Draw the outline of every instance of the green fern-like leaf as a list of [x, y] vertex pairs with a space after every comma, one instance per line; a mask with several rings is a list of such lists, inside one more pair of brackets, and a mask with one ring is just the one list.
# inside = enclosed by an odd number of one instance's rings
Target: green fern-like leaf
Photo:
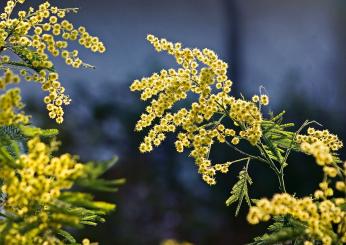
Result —
[[288, 216], [277, 216], [273, 218], [274, 223], [267, 228], [269, 232], [261, 236], [254, 238], [253, 242], [247, 245], [265, 245], [278, 244], [276, 245], [285, 244], [293, 244], [298, 245], [303, 244], [304, 240], [306, 227], [305, 224], [292, 218]]
[[31, 126], [27, 125], [11, 125], [7, 126], [0, 126], [0, 158], [4, 159], [6, 164], [8, 164], [15, 168], [17, 167], [14, 159], [18, 158], [19, 155], [26, 152], [27, 148], [27, 141], [31, 138], [35, 136], [47, 137], [47, 138], [55, 136], [58, 134], [58, 130], [54, 129], [48, 129], [46, 130]]
[[19, 125], [18, 127], [22, 135], [26, 137], [30, 137], [39, 136], [49, 138], [56, 136], [60, 132], [56, 129], [43, 129], [29, 125]]
[[11, 126], [1, 126], [0, 129], [0, 138], [1, 144], [6, 144], [6, 141], [10, 139], [13, 140], [21, 141], [26, 139], [23, 135], [18, 127], [13, 125], [9, 125]]
[[85, 165], [85, 175], [76, 180], [76, 185], [92, 190], [97, 191], [111, 192], [115, 192], [119, 189], [117, 187], [125, 183], [125, 179], [120, 179], [108, 180], [100, 178], [101, 174], [102, 175], [116, 163], [118, 159], [117, 157], [113, 157], [111, 160], [98, 162], [90, 162]]
[[238, 214], [243, 201], [245, 197], [245, 199], [248, 205], [251, 206], [251, 202], [248, 193], [248, 185], [252, 185], [252, 180], [247, 171], [247, 166], [239, 173], [238, 178], [238, 180], [231, 190], [231, 195], [226, 201], [226, 205], [229, 206], [237, 201], [238, 203], [235, 214], [237, 216]]
[[[27, 67], [37, 72], [39, 72], [44, 69], [48, 70], [49, 71], [54, 72], [55, 70], [54, 66], [49, 68], [50, 67], [38, 67], [33, 65], [34, 61], [39, 61], [39, 62], [43, 60], [43, 57], [37, 52], [36, 51], [24, 46], [14, 46], [10, 48], [13, 52], [21, 58], [22, 62], [9, 62], [9, 64], [16, 66], [23, 67]], [[31, 57], [30, 59], [27, 57]]]
[[15, 160], [21, 153], [25, 151], [27, 138], [21, 134], [20, 130], [16, 126], [10, 125], [12, 126], [1, 126], [0, 129], [0, 159], [2, 159], [5, 161], [1, 161], [8, 165], [15, 168], [17, 167]]

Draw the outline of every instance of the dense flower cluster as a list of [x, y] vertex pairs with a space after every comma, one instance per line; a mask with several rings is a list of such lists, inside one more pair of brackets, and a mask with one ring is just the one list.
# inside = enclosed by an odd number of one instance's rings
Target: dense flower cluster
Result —
[[73, 183], [72, 181], [82, 174], [83, 164], [77, 163], [75, 158], [68, 154], [61, 155], [60, 157], [51, 157], [53, 147], [48, 146], [39, 140], [39, 138], [33, 138], [28, 143], [28, 153], [20, 156], [16, 163], [19, 167], [18, 171], [12, 168], [4, 168], [1, 172], [0, 177], [4, 180], [4, 184], [2, 186], [2, 192], [6, 193], [7, 199], [5, 206], [7, 210], [14, 212], [20, 215], [26, 214], [28, 210], [27, 206], [31, 205], [35, 202], [45, 204], [50, 202], [58, 197], [61, 189], [70, 189]]
[[[48, 224], [51, 225], [55, 223], [48, 219], [60, 217], [50, 217], [48, 205], [52, 203], [60, 197], [61, 190], [71, 188], [74, 180], [83, 174], [83, 165], [77, 162], [75, 158], [68, 154], [64, 154], [58, 157], [52, 157], [52, 152], [56, 149], [54, 141], [51, 146], [46, 145], [37, 138], [32, 138], [28, 143], [28, 153], [21, 155], [19, 159], [14, 162], [19, 168], [6, 167], [6, 163], [2, 162], [0, 163], [3, 167], [0, 173], [0, 177], [3, 182], [1, 191], [6, 194], [6, 199], [4, 206], [6, 212], [12, 213], [25, 219], [32, 224], [39, 223], [41, 225], [29, 233], [22, 234], [17, 230], [15, 225], [5, 238], [5, 244], [25, 244], [48, 228]], [[42, 238], [42, 241], [49, 241], [49, 244], [57, 244], [50, 240], [48, 233], [46, 237]], [[40, 240], [35, 244], [43, 244]], [[36, 239], [41, 239], [39, 235]]]
[[[24, 112], [20, 110], [25, 106], [21, 101], [20, 91], [17, 87], [9, 90], [2, 94], [0, 94], [0, 126], [13, 124], [20, 123], [29, 123], [29, 116], [26, 116]], [[17, 84], [20, 80], [18, 75], [13, 74], [11, 70], [7, 69], [4, 73], [0, 78], [0, 90], [5, 89], [7, 85], [13, 84]]]
[[307, 131], [308, 135], [297, 135], [297, 143], [299, 143], [302, 151], [306, 153], [315, 157], [317, 164], [322, 165], [329, 164], [333, 162], [333, 157], [332, 153], [338, 150], [343, 147], [343, 142], [338, 139], [337, 135], [332, 134], [327, 130], [317, 130], [310, 127]]
[[255, 225], [261, 221], [268, 221], [272, 216], [289, 215], [298, 220], [302, 221], [307, 225], [306, 232], [310, 237], [315, 237], [321, 240], [324, 245], [328, 245], [332, 244], [333, 238], [330, 234], [330, 231], [333, 230], [333, 225], [336, 223], [338, 232], [341, 236], [341, 241], [346, 243], [346, 232], [345, 228], [346, 222], [346, 212], [341, 210], [332, 200], [324, 200], [318, 203], [314, 202], [311, 198], [307, 197], [300, 199], [298, 199], [286, 193], [284, 194], [276, 194], [272, 200], [262, 199], [257, 202], [255, 206], [250, 208], [248, 215], [248, 222]]
[[[66, 14], [70, 12], [75, 12], [78, 10], [73, 8], [62, 9], [51, 5], [47, 2], [40, 4], [36, 10], [31, 7], [26, 11], [22, 10], [18, 12], [17, 16], [13, 16], [13, 11], [17, 3], [24, 3], [25, 0], [17, 1], [9, 0], [3, 12], [0, 16], [0, 51], [14, 53], [19, 59], [11, 59], [10, 56], [5, 55], [1, 57], [0, 69], [17, 67], [20, 71], [20, 75], [29, 81], [35, 81], [41, 84], [43, 90], [49, 93], [44, 99], [51, 118], [56, 119], [57, 123], [62, 123], [63, 119], [63, 111], [62, 106], [70, 103], [70, 98], [64, 93], [65, 89], [60, 84], [58, 75], [55, 71], [54, 65], [50, 58], [52, 56], [60, 56], [65, 59], [66, 64], [76, 68], [83, 66], [90, 66], [82, 61], [78, 55], [78, 50], [69, 50], [69, 41], [78, 41], [79, 44], [95, 52], [104, 52], [105, 48], [102, 42], [96, 37], [92, 36], [86, 31], [85, 27], [74, 27], [72, 23], [65, 19]], [[4, 86], [0, 83], [0, 89]]]
[[26, 115], [23, 111], [20, 111], [24, 106], [21, 100], [20, 91], [18, 88], [14, 88], [16, 89], [11, 89], [0, 95], [0, 126], [20, 123], [24, 123], [25, 124], [29, 122], [30, 117]]
[[231, 108], [230, 113], [231, 118], [236, 122], [246, 126], [244, 130], [239, 132], [240, 136], [247, 139], [253, 146], [259, 141], [262, 134], [261, 127], [262, 115], [258, 108], [254, 103], [240, 99], [236, 99], [233, 103], [229, 103]]
[[[258, 142], [262, 134], [261, 127], [262, 115], [258, 105], [266, 105], [270, 102], [267, 96], [258, 97], [259, 104], [230, 96], [232, 81], [228, 79], [227, 74], [228, 65], [217, 56], [212, 50], [206, 49], [200, 50], [196, 48], [192, 49], [182, 47], [181, 43], [173, 43], [148, 34], [147, 39], [158, 52], [165, 51], [174, 57], [176, 61], [181, 67], [177, 70], [173, 69], [163, 70], [150, 76], [134, 81], [130, 87], [131, 91], [142, 91], [141, 100], [151, 100], [150, 105], [146, 107], [146, 112], [142, 114], [135, 128], [138, 132], [158, 121], [158, 123], [151, 128], [140, 147], [140, 152], [151, 152], [154, 146], [159, 146], [169, 132], [178, 132], [177, 139], [175, 145], [178, 152], [183, 152], [185, 148], [191, 148], [191, 155], [194, 159], [204, 180], [209, 184], [216, 184], [215, 177], [217, 171], [227, 173], [230, 162], [213, 165], [209, 159], [210, 147], [216, 142], [224, 143], [229, 140], [234, 145], [238, 144], [240, 139], [245, 139], [254, 145]], [[175, 109], [178, 101], [187, 99], [188, 95], [198, 99], [188, 108]], [[229, 119], [233, 121], [236, 126], [232, 127], [222, 121]]]
[[[18, 84], [20, 81], [20, 77], [12, 72], [10, 69], [6, 69], [3, 75], [3, 76], [0, 77], [0, 90], [4, 90], [6, 87], [7, 86], [11, 84]], [[7, 60], [7, 56], [4, 56], [0, 58], [3, 60]]]
[[[296, 198], [286, 193], [274, 195], [273, 199], [269, 200], [265, 198], [258, 201], [254, 207], [251, 207], [247, 217], [249, 223], [256, 224], [262, 221], [268, 221], [272, 216], [289, 215], [307, 225], [306, 233], [311, 238], [315, 237], [320, 240], [321, 240], [324, 245], [330, 245], [338, 239], [339, 242], [346, 243], [346, 211], [342, 208], [346, 203], [346, 199], [341, 197], [336, 197], [334, 190], [329, 184], [335, 182], [335, 189], [346, 196], [346, 161], [342, 167], [327, 167], [328, 168], [333, 168], [333, 175], [326, 173], [324, 166], [323, 170], [327, 175], [319, 185], [320, 189], [315, 191], [314, 200], [310, 197]], [[328, 145], [335, 143], [340, 146], [340, 141], [333, 137], [335, 139], [324, 143]], [[310, 135], [316, 134], [315, 130], [310, 128], [308, 131]], [[314, 244], [307, 240], [304, 245], [309, 245]], [[338, 177], [340, 180], [334, 181], [332, 180]], [[334, 230], [334, 226], [337, 226], [336, 231]], [[336, 236], [334, 232], [338, 234]]]

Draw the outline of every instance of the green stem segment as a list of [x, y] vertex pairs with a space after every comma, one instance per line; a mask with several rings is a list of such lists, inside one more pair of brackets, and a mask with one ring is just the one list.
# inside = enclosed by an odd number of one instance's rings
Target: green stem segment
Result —
[[256, 147], [260, 150], [260, 151], [263, 156], [265, 157], [265, 161], [274, 172], [277, 176], [279, 181], [279, 187], [281, 191], [285, 193], [286, 191], [286, 189], [284, 179], [284, 166], [282, 163], [280, 170], [278, 168], [270, 157], [265, 150], [263, 145], [261, 142], [261, 144]]
[[285, 193], [286, 193], [286, 189], [285, 185], [284, 176], [283, 168], [282, 167], [278, 175], [279, 182], [280, 186], [280, 190]]

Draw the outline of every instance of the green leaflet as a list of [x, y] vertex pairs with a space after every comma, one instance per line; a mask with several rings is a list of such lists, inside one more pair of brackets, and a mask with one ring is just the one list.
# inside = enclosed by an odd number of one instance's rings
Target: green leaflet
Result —
[[[305, 223], [295, 219], [288, 215], [286, 216], [277, 216], [273, 217], [274, 223], [268, 227], [268, 233], [258, 237], [254, 238], [253, 242], [247, 245], [260, 245], [281, 244], [286, 244], [303, 245], [306, 238], [311, 238], [311, 236], [306, 233], [306, 227], [307, 227]], [[333, 244], [338, 245], [343, 244], [338, 240], [337, 236], [334, 232], [330, 231], [329, 234], [333, 239]], [[323, 244], [317, 239], [315, 239], [316, 244]]]
[[[72, 214], [73, 209], [69, 209], [74, 206], [84, 208], [80, 210], [79, 211], [84, 211], [82, 213], [77, 213], [79, 216], [79, 214], [83, 216], [85, 211], [87, 216], [91, 214], [93, 215], [95, 214], [102, 215], [107, 213], [115, 209], [115, 205], [113, 204], [105, 203], [107, 202], [94, 201], [92, 195], [88, 193], [78, 192], [63, 192], [60, 197], [60, 200], [64, 202], [67, 205], [68, 209], [69, 207], [68, 212], [72, 212]], [[93, 210], [90, 214], [89, 210], [90, 211]], [[79, 210], [73, 210], [77, 211]]]
[[[35, 67], [33, 64], [34, 61], [39, 61], [39, 62], [43, 60], [43, 57], [39, 55], [36, 51], [32, 50], [27, 47], [23, 46], [15, 46], [11, 47], [11, 49], [14, 53], [20, 57], [23, 62], [9, 62], [9, 64], [21, 67], [27, 67], [37, 72], [39, 72], [44, 69], [48, 70], [49, 71], [54, 72], [55, 70], [54, 66], [50, 68], [44, 67]], [[30, 59], [27, 57], [31, 57]]]
[[46, 137], [48, 138], [56, 136], [59, 134], [59, 130], [55, 129], [43, 129], [29, 125], [20, 125], [18, 126], [23, 136], [28, 137], [32, 137], [37, 136]]
[[59, 228], [56, 232], [56, 234], [60, 235], [61, 236], [68, 242], [71, 244], [75, 244], [77, 243], [74, 237], [68, 232], [64, 230], [60, 229]]
[[279, 164], [284, 164], [286, 158], [284, 154], [286, 150], [292, 148], [299, 151], [299, 147], [295, 144], [295, 133], [286, 130], [286, 128], [293, 127], [294, 125], [293, 123], [281, 124], [282, 118], [284, 111], [270, 120], [266, 120], [262, 122], [261, 127], [262, 125], [263, 136], [262, 136], [265, 147], [266, 152], [272, 160], [281, 163]]
[[269, 232], [261, 236], [254, 238], [253, 242], [247, 245], [260, 245], [281, 244], [285, 244], [288, 242], [292, 242], [288, 244], [303, 244], [304, 242], [305, 231], [306, 227], [302, 222], [295, 220], [288, 216], [277, 216], [273, 218], [274, 223], [267, 228]]
[[76, 180], [76, 184], [81, 187], [83, 187], [91, 190], [109, 192], [115, 192], [118, 190], [118, 186], [119, 186], [125, 183], [125, 179], [120, 179], [108, 180], [100, 178], [100, 176], [104, 174], [109, 169], [114, 166], [118, 159], [117, 157], [113, 157], [112, 159], [106, 161], [92, 162], [88, 162], [85, 166], [85, 175]]
[[26, 141], [27, 141], [26, 137], [22, 134], [18, 127], [14, 126], [10, 125], [12, 126], [1, 126], [0, 129], [0, 159], [4, 160], [2, 161], [1, 162], [10, 166], [14, 168], [18, 167], [15, 161], [24, 150], [26, 146]]
[[249, 206], [251, 206], [251, 202], [248, 193], [248, 185], [252, 185], [252, 180], [247, 171], [249, 161], [248, 160], [247, 166], [244, 167], [242, 171], [240, 171], [238, 176], [238, 180], [232, 188], [231, 192], [231, 196], [226, 200], [226, 205], [229, 206], [237, 201], [238, 203], [236, 210], [235, 215], [236, 217], [238, 214], [244, 198]]
[[15, 168], [20, 167], [15, 163], [15, 159], [19, 157], [19, 155], [26, 152], [26, 144], [29, 138], [36, 136], [46, 137], [48, 138], [58, 135], [58, 129], [49, 129], [45, 130], [35, 127], [27, 125], [11, 125], [7, 126], [0, 126], [0, 159], [4, 159], [4, 163], [11, 166]]

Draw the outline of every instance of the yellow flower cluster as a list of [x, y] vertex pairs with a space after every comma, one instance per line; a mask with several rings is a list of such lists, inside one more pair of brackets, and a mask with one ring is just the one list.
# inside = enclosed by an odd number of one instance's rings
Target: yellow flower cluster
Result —
[[[49, 234], [43, 232], [47, 230], [49, 225], [54, 225], [54, 222], [49, 221], [49, 217], [59, 219], [59, 217], [50, 217], [48, 204], [52, 203], [60, 196], [61, 190], [71, 188], [74, 180], [83, 174], [83, 165], [76, 162], [75, 158], [67, 153], [57, 157], [50, 156], [55, 149], [55, 142], [50, 146], [43, 143], [37, 137], [28, 141], [27, 145], [28, 149], [28, 153], [20, 156], [15, 163], [18, 167], [17, 170], [6, 166], [5, 162], [0, 163], [3, 167], [0, 173], [0, 177], [3, 182], [1, 191], [6, 194], [6, 201], [4, 205], [5, 210], [25, 219], [27, 223], [39, 223], [40, 225], [31, 232], [23, 234], [17, 230], [15, 224], [5, 238], [5, 244], [25, 244], [36, 236], [38, 240], [43, 233], [46, 237], [41, 241], [49, 241], [56, 238], [52, 235], [51, 239]], [[35, 244], [45, 244], [39, 242]], [[58, 243], [48, 243], [52, 245]]]
[[18, 169], [4, 168], [0, 175], [4, 183], [1, 191], [7, 194], [6, 209], [14, 212], [19, 215], [24, 215], [29, 211], [28, 206], [36, 202], [37, 203], [46, 204], [59, 197], [61, 189], [70, 189], [75, 179], [82, 174], [83, 164], [77, 163], [75, 158], [68, 154], [64, 154], [59, 157], [51, 157], [52, 152], [51, 147], [40, 141], [39, 138], [34, 138], [28, 141], [28, 154], [21, 155], [19, 159], [15, 162], [19, 167]]
[[308, 135], [297, 135], [297, 143], [299, 143], [302, 151], [307, 154], [312, 155], [315, 157], [317, 164], [322, 165], [329, 164], [333, 162], [333, 157], [332, 152], [336, 151], [343, 147], [343, 142], [338, 139], [337, 135], [332, 134], [327, 130], [317, 130], [310, 127], [307, 131]]
[[[334, 166], [333, 170], [334, 174], [329, 176], [325, 170], [326, 166], [322, 167], [326, 175], [324, 179], [319, 185], [320, 189], [315, 191], [314, 195], [315, 199], [311, 199], [311, 197], [306, 197], [298, 199], [286, 193], [282, 194], [277, 194], [270, 200], [264, 198], [256, 202], [256, 206], [250, 208], [247, 218], [249, 223], [256, 224], [260, 222], [269, 220], [272, 216], [285, 215], [289, 215], [296, 219], [301, 221], [307, 225], [306, 234], [310, 237], [317, 237], [325, 245], [330, 245], [336, 238], [330, 235], [336, 233], [340, 243], [346, 243], [346, 211], [340, 207], [346, 204], [346, 199], [343, 197], [334, 197], [334, 189], [329, 186], [330, 183], [335, 182], [335, 189], [346, 195], [346, 162], [344, 162], [343, 166]], [[332, 179], [337, 177], [342, 177], [337, 182]], [[304, 245], [311, 245], [311, 241], [306, 241]], [[312, 134], [316, 132], [311, 129], [307, 130]]]
[[[10, 69], [6, 69], [3, 75], [3, 76], [0, 77], [0, 90], [4, 90], [5, 89], [7, 85], [14, 84], [18, 84], [20, 81], [20, 77], [12, 72]], [[6, 60], [10, 58], [8, 56], [4, 56], [0, 58], [3, 60]]]
[[[177, 69], [162, 70], [140, 80], [135, 80], [130, 87], [131, 91], [142, 91], [141, 100], [151, 100], [150, 105], [146, 107], [146, 112], [142, 114], [134, 129], [140, 131], [158, 121], [158, 123], [151, 128], [140, 147], [140, 152], [149, 152], [153, 150], [153, 146], [159, 146], [165, 138], [168, 132], [179, 132], [175, 144], [177, 152], [183, 152], [185, 148], [192, 148], [191, 153], [205, 181], [210, 184], [215, 184], [215, 175], [217, 171], [227, 173], [230, 163], [212, 165], [209, 156], [211, 146], [216, 142], [224, 143], [229, 136], [231, 143], [238, 144], [241, 137], [248, 140], [252, 144], [256, 144], [262, 135], [260, 126], [262, 118], [260, 111], [255, 103], [241, 99], [236, 99], [228, 94], [231, 90], [232, 82], [227, 76], [228, 65], [217, 56], [212, 50], [206, 49], [200, 50], [196, 48], [192, 49], [182, 47], [181, 43], [173, 43], [163, 39], [159, 39], [152, 35], [148, 35], [147, 39], [158, 52], [165, 51], [174, 57], [176, 61], [181, 67]], [[190, 93], [198, 100], [192, 103], [190, 108], [175, 109], [178, 101], [186, 99]], [[222, 121], [225, 117], [232, 120], [237, 126], [241, 127], [238, 133], [232, 128], [226, 127]], [[270, 102], [266, 96], [267, 100], [263, 99], [265, 103]]]
[[314, 197], [317, 199], [325, 199], [334, 195], [334, 190], [330, 187], [328, 182], [326, 181], [324, 181], [319, 184], [320, 189], [316, 190], [314, 194]]
[[247, 217], [249, 223], [256, 224], [262, 221], [268, 221], [273, 216], [289, 215], [298, 220], [304, 222], [307, 226], [306, 233], [312, 237], [316, 236], [322, 241], [323, 245], [328, 245], [332, 244], [333, 239], [330, 235], [330, 231], [333, 230], [333, 225], [337, 225], [337, 231], [341, 238], [341, 242], [346, 243], [346, 212], [344, 211], [333, 202], [330, 200], [325, 200], [319, 203], [314, 202], [311, 198], [307, 197], [300, 199], [298, 199], [288, 194], [284, 193], [285, 194], [275, 194], [272, 200], [264, 199], [259, 200], [254, 207], [251, 207]]
[[44, 100], [49, 111], [49, 116], [61, 124], [63, 120], [63, 111], [62, 106], [70, 103], [70, 99], [64, 93], [65, 89], [60, 84], [57, 73], [54, 72], [54, 66], [49, 57], [59, 55], [65, 59], [66, 64], [78, 68], [81, 66], [91, 67], [79, 58], [77, 50], [68, 51], [69, 41], [76, 41], [84, 47], [93, 51], [102, 53], [105, 51], [105, 47], [98, 37], [92, 36], [86, 31], [85, 27], [74, 27], [72, 23], [65, 19], [66, 14], [70, 12], [76, 12], [78, 9], [70, 8], [62, 9], [51, 5], [47, 2], [39, 5], [37, 10], [30, 8], [26, 11], [19, 11], [17, 17], [12, 17], [14, 8], [17, 3], [24, 3], [24, 0], [18, 1], [13, 1], [8, 1], [3, 14], [0, 15], [0, 52], [8, 50], [15, 53], [24, 63], [17, 62], [9, 59], [9, 56], [2, 57], [0, 67], [4, 67], [16, 65], [24, 66], [20, 73], [26, 80], [39, 82], [42, 86], [43, 90], [48, 92], [49, 94]]
[[240, 136], [247, 139], [251, 144], [255, 145], [259, 140], [262, 135], [261, 127], [262, 115], [258, 108], [254, 103], [240, 99], [238, 99], [231, 103], [231, 108], [230, 115], [232, 119], [236, 122], [240, 124], [245, 125], [246, 130], [238, 132]]
[[21, 100], [20, 90], [17, 88], [16, 88], [8, 90], [6, 93], [0, 95], [0, 126], [7, 125], [9, 125], [21, 123], [27, 124], [29, 122], [30, 116], [25, 115], [24, 111], [20, 111], [24, 106]]
[[[329, 184], [335, 182], [335, 190], [341, 192], [346, 195], [346, 162], [344, 162], [343, 168], [337, 165], [329, 166], [324, 166], [323, 169], [325, 176], [324, 180], [319, 184], [319, 189], [315, 191], [314, 195], [316, 199], [326, 199], [330, 197], [333, 197], [334, 193], [334, 189]], [[337, 197], [336, 201], [340, 202], [342, 200], [344, 200], [342, 202], [346, 202], [346, 199], [339, 199]], [[335, 181], [332, 180], [335, 178], [339, 178], [339, 180]]]
[[[17, 223], [13, 223], [11, 227], [7, 230], [7, 233], [11, 235], [7, 235], [3, 238], [4, 240], [4, 244], [9, 245], [26, 245], [30, 244], [41, 245], [63, 245], [67, 243], [64, 243], [55, 236], [52, 234], [48, 232], [43, 234], [43, 236], [38, 236], [38, 234], [43, 230], [45, 230], [40, 227], [36, 227], [32, 229], [25, 233], [25, 235], [21, 235], [20, 230]], [[38, 216], [43, 217], [39, 212]], [[44, 218], [47, 219], [47, 217]], [[55, 227], [58, 228], [60, 227]]]

